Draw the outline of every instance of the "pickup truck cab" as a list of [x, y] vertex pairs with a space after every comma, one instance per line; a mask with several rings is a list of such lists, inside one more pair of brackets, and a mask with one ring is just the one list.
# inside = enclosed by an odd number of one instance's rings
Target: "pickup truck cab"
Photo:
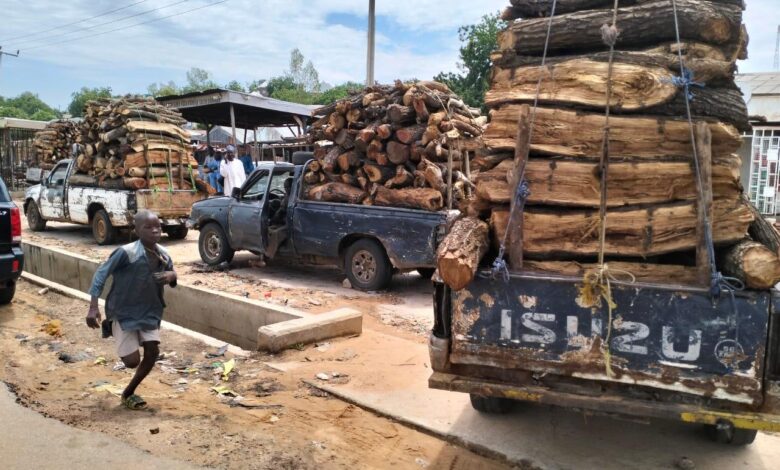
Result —
[[132, 228], [134, 215], [139, 210], [147, 209], [158, 215], [163, 226], [163, 230], [171, 239], [184, 239], [188, 233], [186, 223], [192, 203], [203, 198], [202, 194], [188, 190], [167, 191], [110, 189], [95, 187], [74, 186], [69, 183], [69, 178], [75, 167], [75, 160], [61, 160], [39, 184], [28, 188], [25, 195], [24, 208], [30, 229], [34, 231], [45, 230], [47, 221], [66, 222], [91, 226], [94, 238], [99, 245], [114, 244], [119, 230]]
[[[441, 212], [323, 202], [303, 199], [304, 186], [302, 177], [309, 162], [302, 164], [280, 163], [262, 163], [248, 178], [244, 185], [231, 196], [213, 198], [193, 204], [190, 227], [200, 230], [199, 249], [202, 260], [210, 266], [231, 261], [236, 250], [246, 250], [269, 259], [282, 258], [300, 263], [337, 265], [342, 267], [353, 287], [364, 290], [375, 290], [387, 287], [394, 270], [417, 270], [427, 277], [434, 273], [436, 249], [446, 229], [449, 214]], [[294, 162], [302, 162], [308, 155], [294, 155]]]

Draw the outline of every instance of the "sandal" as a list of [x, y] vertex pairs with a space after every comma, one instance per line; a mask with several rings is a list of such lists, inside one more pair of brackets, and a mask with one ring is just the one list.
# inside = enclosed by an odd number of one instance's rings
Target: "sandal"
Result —
[[130, 410], [141, 410], [146, 408], [147, 404], [140, 396], [134, 394], [122, 399], [122, 403]]

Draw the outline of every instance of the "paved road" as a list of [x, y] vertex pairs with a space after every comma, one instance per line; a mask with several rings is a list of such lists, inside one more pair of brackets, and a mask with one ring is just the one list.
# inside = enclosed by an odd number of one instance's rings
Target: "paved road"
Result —
[[33, 411], [18, 405], [12, 395], [4, 384], [0, 384], [0, 449], [1, 467], [8, 470], [20, 469], [59, 470], [66, 468], [73, 470], [84, 469], [123, 469], [165, 470], [192, 469], [198, 468], [175, 460], [155, 457], [123, 442], [100, 433], [85, 431], [70, 427], [55, 420], [46, 418]]

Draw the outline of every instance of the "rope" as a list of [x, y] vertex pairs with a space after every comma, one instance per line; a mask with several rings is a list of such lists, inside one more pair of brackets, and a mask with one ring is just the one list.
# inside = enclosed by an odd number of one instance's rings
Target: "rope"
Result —
[[[526, 158], [522, 163], [519, 174], [517, 187], [514, 195], [515, 203], [510, 211], [509, 219], [499, 247], [499, 252], [493, 263], [490, 276], [494, 279], [500, 276], [507, 282], [509, 281], [509, 274], [507, 264], [504, 259], [509, 232], [514, 220], [518, 207], [520, 207], [519, 211], [522, 217], [526, 200], [530, 195], [530, 190], [525, 176], [526, 168]], [[548, 21], [545, 40], [540, 67], [543, 71], [545, 69], [553, 20], [557, 3], [557, 0], [553, 0]], [[533, 126], [538, 105], [539, 97], [544, 74], [540, 73], [537, 82], [534, 100], [529, 119], [529, 130], [528, 140], [530, 143], [533, 135]]]

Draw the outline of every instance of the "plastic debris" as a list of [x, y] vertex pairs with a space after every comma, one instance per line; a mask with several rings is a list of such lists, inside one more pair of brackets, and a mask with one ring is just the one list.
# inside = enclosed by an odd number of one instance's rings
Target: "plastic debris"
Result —
[[211, 388], [211, 390], [217, 393], [218, 395], [227, 396], [237, 397], [239, 395], [238, 394], [228, 387], [223, 385], [219, 385], [221, 386], [216, 386]]
[[105, 365], [107, 362], [105, 357], [101, 356], [100, 356], [96, 358], [94, 362], [95, 365]]
[[323, 373], [322, 372], [317, 374], [316, 373], [316, 378], [323, 381], [327, 381], [331, 379], [330, 378], [328, 375], [329, 374]]
[[227, 381], [229, 378], [230, 373], [234, 370], [235, 366], [235, 359], [231, 358], [229, 361], [222, 363], [222, 370], [223, 368], [222, 376], [222, 380]]
[[224, 356], [227, 351], [228, 347], [228, 344], [225, 344], [214, 352], [207, 352], [206, 355], [207, 358], [213, 358], [220, 357]]
[[326, 342], [327, 343], [321, 343], [316, 345], [315, 349], [320, 352], [325, 352], [329, 350], [331, 346], [331, 344]]
[[117, 385], [109, 383], [105, 383], [94, 387], [94, 390], [98, 392], [107, 392], [113, 395], [117, 396], [121, 396], [123, 391], [124, 391], [124, 387]]
[[48, 288], [50, 287], [45, 287], [37, 291], [38, 295], [44, 295], [48, 293], [50, 289]]
[[268, 422], [273, 423], [278, 422], [280, 418], [279, 417], [275, 415], [271, 415], [268, 420]]

